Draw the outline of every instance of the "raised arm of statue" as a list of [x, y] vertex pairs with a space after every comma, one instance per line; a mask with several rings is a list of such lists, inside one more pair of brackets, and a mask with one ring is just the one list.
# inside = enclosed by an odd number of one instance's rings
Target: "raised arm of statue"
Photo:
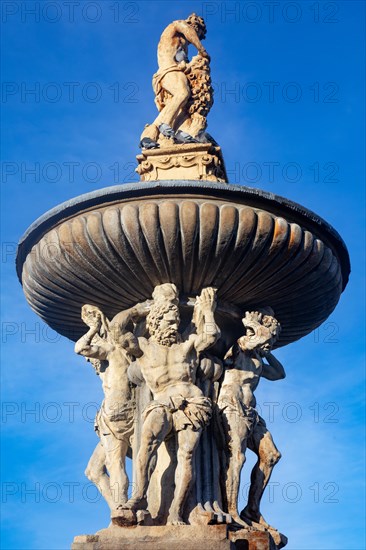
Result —
[[209, 57], [207, 52], [201, 42], [195, 29], [184, 20], [176, 21], [171, 25], [174, 25], [176, 31], [182, 34], [187, 41], [194, 46], [195, 46], [200, 54], [205, 57]]
[[111, 322], [111, 325], [115, 325], [117, 324], [120, 326], [121, 330], [125, 329], [130, 322], [135, 323], [146, 317], [149, 311], [149, 305], [152, 301], [144, 301], [146, 302], [139, 303], [132, 307], [126, 310], [122, 311], [115, 315]]
[[[87, 334], [82, 337], [76, 342], [75, 347], [75, 352], [87, 358], [91, 358], [98, 359], [102, 361], [107, 359], [108, 353], [112, 350], [112, 346], [101, 338], [97, 336], [93, 333], [93, 329], [90, 329]], [[90, 340], [94, 339], [93, 344]]]
[[107, 325], [108, 321], [102, 313], [96, 306], [84, 305], [82, 309], [82, 320], [90, 327], [87, 333], [78, 340], [75, 345], [75, 352], [88, 358], [93, 358], [101, 360], [107, 359], [108, 353], [114, 348], [111, 344], [100, 336], [101, 333], [105, 333], [108, 329]]
[[216, 307], [216, 289], [209, 287], [202, 290], [201, 295], [197, 299], [194, 312], [194, 323], [197, 329], [197, 334], [190, 337], [194, 342], [194, 346], [197, 352], [201, 352], [212, 346], [218, 339], [220, 335], [220, 330], [215, 321], [214, 314]]
[[263, 362], [262, 377], [272, 381], [283, 379], [287, 376], [286, 375], [283, 365], [270, 353], [264, 354], [264, 357], [268, 363]]
[[138, 340], [132, 331], [134, 330], [134, 326], [142, 320], [145, 319], [149, 311], [149, 307], [150, 301], [145, 301], [119, 313], [113, 318], [109, 325], [109, 331], [111, 332], [115, 331], [119, 334], [115, 334], [119, 342], [119, 344], [131, 357], [140, 357], [142, 353], [139, 345]]

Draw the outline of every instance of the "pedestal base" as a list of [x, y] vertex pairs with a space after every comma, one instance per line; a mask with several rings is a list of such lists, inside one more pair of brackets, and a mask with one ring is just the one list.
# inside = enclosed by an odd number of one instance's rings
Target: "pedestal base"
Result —
[[172, 180], [182, 178], [186, 180], [203, 180], [217, 182], [228, 182], [225, 169], [223, 157], [219, 146], [215, 146], [209, 143], [193, 143], [191, 144], [173, 145], [150, 150], [144, 149], [141, 154], [137, 156], [138, 166], [135, 172], [139, 173], [141, 181]]
[[248, 531], [244, 529], [237, 531], [230, 531], [226, 525], [196, 526], [187, 525], [177, 526], [170, 525], [149, 527], [145, 526], [139, 526], [126, 528], [113, 526], [102, 530], [93, 535], [86, 535], [76, 536], [70, 550], [123, 550], [127, 549], [136, 550], [196, 550], [200, 548], [208, 548], [212, 550], [276, 550], [276, 546], [269, 532]]

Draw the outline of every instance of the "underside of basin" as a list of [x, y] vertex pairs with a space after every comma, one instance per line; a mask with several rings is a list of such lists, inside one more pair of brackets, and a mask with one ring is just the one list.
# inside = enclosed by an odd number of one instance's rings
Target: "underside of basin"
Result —
[[73, 340], [77, 340], [87, 329], [80, 317], [81, 306], [86, 303], [97, 305], [110, 319], [122, 310], [151, 297], [154, 286], [167, 282], [175, 283], [180, 291], [182, 304], [188, 312], [192, 299], [203, 287], [212, 286], [218, 290], [218, 314], [223, 329], [224, 349], [241, 331], [240, 318], [246, 310], [271, 305], [283, 329], [277, 346], [282, 346], [298, 339], [312, 331], [326, 319], [334, 309], [347, 282], [350, 269], [347, 250], [341, 238], [331, 226], [313, 213], [298, 205], [275, 195], [246, 187], [207, 182], [165, 181], [115, 186], [78, 197], [51, 210], [31, 226], [21, 240], [18, 251], [17, 270], [30, 306], [53, 329]]

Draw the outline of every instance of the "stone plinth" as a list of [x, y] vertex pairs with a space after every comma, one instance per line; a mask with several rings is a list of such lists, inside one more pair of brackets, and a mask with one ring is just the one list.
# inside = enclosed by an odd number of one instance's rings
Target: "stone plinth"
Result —
[[235, 532], [231, 531], [224, 525], [200, 526], [191, 526], [187, 525], [177, 526], [157, 526], [149, 527], [141, 526], [126, 528], [114, 526], [102, 530], [93, 535], [86, 535], [76, 536], [72, 544], [71, 550], [122, 550], [126, 549], [141, 550], [196, 550], [200, 548], [208, 548], [212, 550], [276, 550], [276, 546], [268, 532], [248, 531], [244, 529]]
[[141, 154], [136, 157], [139, 164], [136, 171], [140, 176], [141, 181], [174, 180], [181, 178], [189, 180], [202, 180], [218, 182], [228, 182], [220, 146], [219, 147], [208, 143], [191, 143], [193, 144], [174, 145], [157, 149], [144, 149]]

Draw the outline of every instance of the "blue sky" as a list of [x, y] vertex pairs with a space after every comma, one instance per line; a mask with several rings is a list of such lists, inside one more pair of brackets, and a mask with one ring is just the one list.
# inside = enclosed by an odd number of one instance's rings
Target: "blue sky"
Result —
[[[171, 20], [184, 18], [194, 11], [205, 17], [208, 30], [205, 45], [212, 58], [212, 77], [215, 88], [215, 103], [209, 117], [209, 131], [222, 146], [231, 182], [261, 188], [298, 202], [320, 214], [340, 232], [349, 249], [352, 266], [351, 280], [334, 313], [315, 333], [275, 353], [287, 370], [287, 379], [276, 383], [262, 381], [257, 393], [259, 405], [283, 457], [276, 468], [263, 503], [264, 516], [289, 537], [288, 550], [360, 550], [366, 547], [364, 535], [364, 329], [364, 76], [364, 3], [360, 1], [334, 2], [108, 2], [2, 2], [3, 37], [2, 234], [2, 508], [2, 549], [67, 549], [76, 534], [92, 533], [108, 524], [108, 509], [84, 477], [84, 468], [97, 441], [91, 420], [102, 397], [100, 382], [83, 359], [74, 354], [72, 343], [49, 330], [29, 308], [15, 274], [15, 245], [24, 231], [39, 215], [66, 199], [115, 183], [137, 181], [134, 166], [139, 136], [145, 123], [156, 117], [150, 78], [156, 70], [156, 46], [161, 32]], [[253, 457], [249, 454], [243, 477], [242, 503]]]

